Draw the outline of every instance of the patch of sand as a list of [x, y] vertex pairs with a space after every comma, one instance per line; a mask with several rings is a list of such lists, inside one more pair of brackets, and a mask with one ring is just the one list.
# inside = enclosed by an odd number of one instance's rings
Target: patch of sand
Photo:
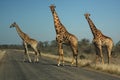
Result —
[[0, 50], [0, 61], [2, 59], [6, 52], [5, 50]]

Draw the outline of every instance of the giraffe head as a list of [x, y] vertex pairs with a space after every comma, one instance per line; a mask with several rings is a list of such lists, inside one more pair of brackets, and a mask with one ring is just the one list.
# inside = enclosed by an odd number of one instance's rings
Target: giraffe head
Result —
[[86, 19], [91, 15], [89, 13], [85, 13], [84, 15]]
[[56, 6], [55, 7], [52, 3], [52, 5], [48, 7], [50, 7], [52, 13], [54, 13]]
[[16, 27], [17, 23], [16, 25], [16, 22], [12, 23], [10, 26], [10, 28], [15, 27]]

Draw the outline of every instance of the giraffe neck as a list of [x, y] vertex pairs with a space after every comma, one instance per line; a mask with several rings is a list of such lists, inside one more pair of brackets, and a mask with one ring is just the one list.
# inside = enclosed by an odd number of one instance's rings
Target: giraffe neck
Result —
[[95, 37], [99, 36], [97, 34], [97, 32], [100, 32], [100, 30], [98, 30], [90, 18], [88, 18], [90, 17], [86, 18], [90, 27], [91, 30], [94, 37]]
[[16, 27], [16, 30], [19, 36], [23, 39], [24, 39], [24, 34], [26, 33], [23, 33], [21, 29], [20, 29], [18, 25], [14, 26]]
[[55, 10], [53, 14], [54, 22], [55, 26], [59, 24], [60, 26], [61, 22]]
[[52, 13], [54, 21], [54, 26], [57, 34], [58, 34], [62, 31], [63, 32], [67, 32], [66, 28], [64, 26], [61, 22], [54, 8], [54, 11]]

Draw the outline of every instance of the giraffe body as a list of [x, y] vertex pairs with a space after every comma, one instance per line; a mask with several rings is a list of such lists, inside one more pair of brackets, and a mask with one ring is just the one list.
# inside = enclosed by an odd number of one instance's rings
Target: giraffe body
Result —
[[111, 38], [106, 36], [103, 34], [102, 33], [100, 30], [98, 30], [90, 18], [89, 19], [90, 14], [86, 13], [88, 14], [85, 14], [85, 17], [88, 22], [89, 25], [94, 37], [93, 40], [93, 44], [95, 45], [96, 53], [96, 64], [99, 58], [100, 57], [102, 61], [102, 62], [104, 65], [104, 61], [102, 51], [102, 47], [105, 46], [107, 50], [108, 56], [108, 63], [110, 63], [111, 53], [113, 45], [113, 42]]
[[23, 45], [25, 50], [24, 60], [25, 62], [27, 57], [30, 63], [31, 62], [32, 62], [30, 57], [28, 53], [28, 49], [27, 45], [30, 45], [34, 51], [35, 53], [35, 55], [34, 62], [38, 62], [39, 60], [39, 56], [40, 54], [41, 56], [40, 51], [38, 48], [38, 41], [36, 41], [36, 40], [29, 37], [26, 33], [22, 32], [18, 25], [14, 22], [14, 23], [10, 25], [10, 28], [15, 27], [18, 34], [23, 41]]
[[56, 32], [56, 39], [58, 46], [58, 51], [59, 55], [58, 62], [58, 66], [60, 66], [61, 59], [62, 57], [62, 62], [64, 66], [64, 58], [63, 54], [64, 56], [63, 49], [63, 44], [69, 44], [70, 45], [73, 52], [73, 57], [71, 65], [74, 64], [75, 59], [76, 61], [76, 67], [78, 63], [77, 61], [78, 49], [78, 41], [77, 37], [67, 31], [63, 24], [61, 23], [57, 14], [55, 10], [55, 6], [53, 5], [50, 6], [50, 7], [53, 17], [54, 21], [54, 25]]

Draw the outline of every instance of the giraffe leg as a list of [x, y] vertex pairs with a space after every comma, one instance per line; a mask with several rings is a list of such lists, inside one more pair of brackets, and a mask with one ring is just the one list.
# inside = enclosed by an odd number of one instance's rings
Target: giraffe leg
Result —
[[108, 51], [108, 64], [110, 64], [111, 60], [111, 51]]
[[99, 45], [95, 43], [94, 42], [96, 53], [96, 63], [94, 64], [97, 64], [101, 57], [102, 64], [104, 64], [103, 56], [102, 51], [102, 47]]
[[60, 66], [61, 62], [60, 61], [60, 57], [61, 55], [59, 53], [58, 62], [57, 66]]
[[111, 56], [112, 46], [108, 47], [107, 47], [108, 59], [108, 64], [110, 64]]
[[35, 51], [35, 55], [34, 62], [39, 62], [39, 55], [37, 51]]
[[99, 55], [96, 55], [95, 65], [96, 64], [97, 64], [99, 59]]
[[59, 43], [58, 46], [59, 57], [58, 60], [58, 65], [59, 67], [61, 63], [61, 59], [60, 59], [62, 55], [62, 60], [63, 58], [63, 52], [62, 43]]
[[31, 46], [33, 49], [35, 53], [34, 63], [35, 62], [39, 62], [39, 52], [37, 48], [37, 45], [31, 45]]
[[71, 65], [73, 65], [75, 62], [76, 60], [76, 68], [78, 65], [78, 59], [77, 61], [78, 51], [76, 46], [75, 48], [76, 45], [72, 46], [71, 46], [73, 53], [73, 57]]
[[100, 48], [94, 43], [95, 46], [96, 56], [95, 64], [97, 64], [99, 60], [101, 55], [100, 54]]
[[24, 41], [25, 53], [30, 63], [31, 62], [32, 62], [30, 57], [28, 53], [27, 43], [25, 42]]
[[[58, 62], [58, 66], [60, 66], [61, 62], [61, 58], [62, 60], [62, 64], [64, 67], [64, 58], [63, 54], [59, 54]], [[61, 49], [60, 51], [62, 51]]]
[[75, 57], [76, 61], [76, 66], [77, 68], [78, 64], [77, 56]]
[[23, 62], [27, 61], [26, 60], [26, 54], [27, 56], [25, 46], [24, 48], [25, 52], [24, 53]]
[[102, 51], [102, 47], [100, 46], [99, 48], [101, 60], [102, 62], [103, 65], [104, 63], [104, 61]]
[[64, 60], [63, 49], [61, 49], [61, 53], [62, 59], [62, 64], [64, 67]]
[[71, 62], [71, 65], [72, 67], [75, 62], [75, 56], [73, 56], [73, 58]]
[[37, 50], [36, 51], [36, 62], [39, 62], [39, 54]]
[[25, 62], [27, 58], [27, 50], [25, 46], [26, 43], [24, 42], [23, 41], [24, 51], [25, 49], [24, 56], [23, 62]]
[[78, 64], [77, 56], [73, 56], [72, 63], [71, 61], [71, 65], [72, 67], [76, 60], [76, 66], [77, 68]]

